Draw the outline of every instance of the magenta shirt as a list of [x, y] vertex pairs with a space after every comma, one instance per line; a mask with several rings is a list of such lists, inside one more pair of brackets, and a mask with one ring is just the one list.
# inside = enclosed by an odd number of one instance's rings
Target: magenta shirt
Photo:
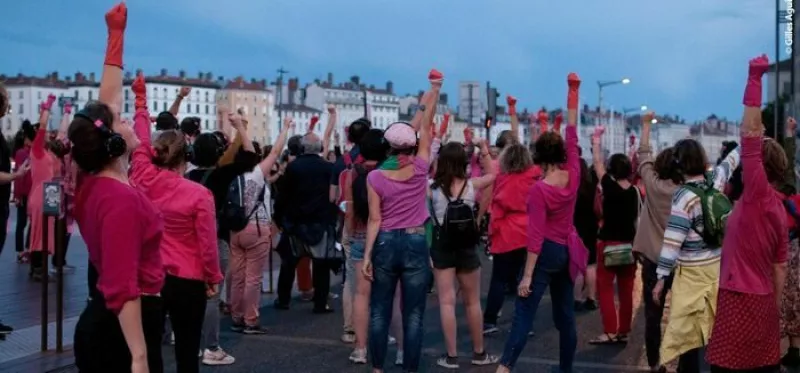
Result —
[[90, 263], [96, 268], [99, 276], [96, 289], [105, 297], [106, 308], [118, 315], [124, 304], [138, 298], [144, 294], [156, 294], [161, 291], [164, 281], [164, 274], [161, 256], [159, 250], [163, 226], [161, 215], [145, 195], [132, 187], [117, 180], [105, 177], [86, 176], [82, 182], [76, 201], [75, 217], [88, 250]]
[[145, 109], [138, 109], [134, 118], [134, 130], [141, 144], [134, 150], [131, 159], [130, 179], [132, 185], [146, 195], [163, 216], [164, 230], [160, 249], [166, 274], [185, 279], [198, 280], [213, 284], [221, 283], [222, 277], [219, 262], [214, 198], [210, 190], [198, 183], [192, 181], [175, 172], [157, 167], [152, 162], [152, 157], [149, 112]]
[[575, 126], [567, 126], [566, 133], [567, 169], [569, 176], [569, 181], [566, 188], [549, 185], [542, 181], [534, 183], [529, 192], [528, 199], [528, 251], [537, 254], [541, 252], [543, 241], [547, 239], [556, 243], [566, 245], [570, 234], [573, 230], [573, 218], [578, 188], [580, 184], [580, 165], [578, 151], [577, 130]]
[[741, 154], [742, 176], [745, 187], [741, 198], [736, 202], [727, 222], [721, 257], [720, 288], [748, 294], [765, 295], [773, 293], [774, 289], [773, 278], [774, 264], [786, 262], [788, 258], [788, 232], [786, 211], [782, 203], [782, 195], [769, 185], [762, 161], [762, 136], [750, 137], [743, 135], [741, 139]]
[[369, 184], [381, 199], [381, 230], [389, 230], [418, 227], [423, 225], [429, 217], [426, 201], [427, 175], [430, 163], [416, 156], [413, 161], [414, 173], [409, 179], [402, 181], [390, 180], [379, 170], [369, 173], [367, 177]]

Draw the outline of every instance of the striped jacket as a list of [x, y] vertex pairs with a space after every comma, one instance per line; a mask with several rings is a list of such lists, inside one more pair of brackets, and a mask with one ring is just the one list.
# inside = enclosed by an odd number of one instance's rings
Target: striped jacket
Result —
[[[700, 266], [720, 260], [721, 247], [708, 247], [703, 240], [702, 233], [704, 229], [702, 207], [700, 201], [700, 197], [688, 189], [679, 187], [673, 195], [671, 210], [664, 236], [664, 240], [658, 262], [657, 274], [659, 278], [668, 277], [678, 263], [683, 266]], [[738, 148], [729, 154], [713, 171], [713, 187], [722, 192], [734, 169], [738, 167], [740, 160], [740, 154]], [[703, 182], [701, 178], [687, 180], [686, 184]]]

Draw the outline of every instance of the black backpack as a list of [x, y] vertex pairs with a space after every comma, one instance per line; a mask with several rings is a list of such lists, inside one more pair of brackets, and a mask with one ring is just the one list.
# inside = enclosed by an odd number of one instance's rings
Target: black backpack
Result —
[[442, 222], [438, 221], [435, 212], [432, 212], [433, 226], [433, 246], [439, 249], [447, 249], [454, 250], [474, 247], [478, 244], [480, 236], [475, 215], [473, 208], [464, 202], [463, 195], [469, 181], [465, 182], [456, 198], [452, 200], [443, 192], [442, 194], [448, 202]]
[[229, 187], [225, 205], [223, 206], [221, 219], [223, 219], [227, 228], [234, 232], [242, 231], [248, 224], [250, 219], [264, 201], [264, 190], [266, 185], [263, 186], [258, 198], [258, 202], [254, 206], [248, 214], [245, 210], [244, 201], [244, 190], [245, 180], [243, 175], [236, 177]]

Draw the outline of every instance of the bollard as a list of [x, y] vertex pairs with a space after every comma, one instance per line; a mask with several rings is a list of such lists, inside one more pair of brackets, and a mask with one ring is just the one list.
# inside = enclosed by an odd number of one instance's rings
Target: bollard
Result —
[[[57, 223], [62, 213], [61, 209], [62, 203], [62, 189], [59, 180], [52, 180], [43, 184], [43, 205], [42, 254], [43, 262], [42, 269], [45, 275], [42, 280], [42, 302], [41, 350], [45, 352], [48, 348], [48, 307], [49, 299], [48, 292], [49, 274], [47, 270], [49, 266], [48, 259], [49, 235], [49, 223], [52, 218]], [[60, 296], [57, 300], [57, 316], [63, 323], [63, 272], [59, 270], [57, 274], [57, 289]], [[55, 226], [54, 237], [54, 255], [58, 255], [60, 251], [60, 245], [63, 245], [64, 240], [59, 240], [58, 228]], [[62, 343], [63, 331], [57, 330], [57, 345], [63, 349]], [[59, 327], [59, 320], [57, 320], [57, 328]]]
[[59, 260], [56, 275], [56, 284], [57, 288], [56, 295], [56, 352], [63, 352], [63, 331], [64, 309], [64, 282], [63, 267], [66, 261], [65, 255], [67, 242], [66, 237], [66, 218], [62, 215], [56, 220], [55, 233], [55, 255]]

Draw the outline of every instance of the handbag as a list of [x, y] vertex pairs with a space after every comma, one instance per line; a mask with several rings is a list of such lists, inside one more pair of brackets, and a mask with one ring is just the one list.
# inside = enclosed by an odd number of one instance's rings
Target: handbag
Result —
[[620, 244], [604, 246], [603, 252], [604, 266], [607, 267], [613, 267], [633, 264], [635, 262], [631, 243], [622, 243]]

